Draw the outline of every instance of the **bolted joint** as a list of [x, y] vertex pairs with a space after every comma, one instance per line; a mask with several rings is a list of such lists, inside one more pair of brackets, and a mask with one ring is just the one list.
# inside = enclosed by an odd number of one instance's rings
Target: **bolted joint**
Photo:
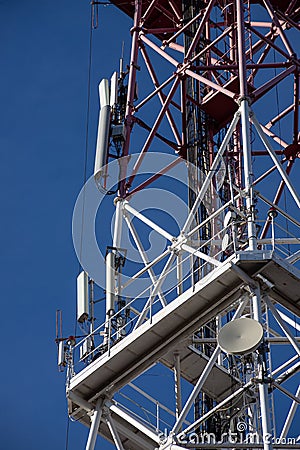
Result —
[[240, 96], [239, 98], [238, 96], [237, 102], [240, 107], [243, 101], [247, 101], [248, 105], [250, 106], [252, 102], [250, 97], [248, 96]]
[[116, 196], [113, 202], [115, 207], [117, 204], [117, 203], [123, 200], [121, 197], [117, 196], [117, 198]]
[[277, 217], [278, 216], [278, 212], [275, 207], [271, 207], [268, 212], [268, 217], [271, 219], [273, 219]]
[[132, 35], [136, 32], [140, 32], [142, 29], [142, 27], [138, 26], [134, 27], [133, 26], [130, 30], [130, 34]]

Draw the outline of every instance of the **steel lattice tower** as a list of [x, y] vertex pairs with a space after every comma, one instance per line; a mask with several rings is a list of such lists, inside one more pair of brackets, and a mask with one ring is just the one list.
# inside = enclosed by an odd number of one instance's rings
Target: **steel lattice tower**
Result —
[[[90, 427], [86, 450], [93, 450], [97, 434], [113, 442], [118, 450], [205, 448], [298, 448], [297, 436], [289, 434], [300, 417], [297, 408], [300, 401], [300, 341], [298, 337], [300, 309], [300, 222], [296, 172], [300, 153], [299, 134], [299, 1], [185, 0], [136, 0], [132, 3], [115, 0], [114, 4], [132, 18], [130, 62], [126, 70], [114, 75], [110, 83], [105, 79], [99, 93], [101, 106], [94, 178], [100, 190], [105, 191], [110, 169], [103, 166], [114, 159], [118, 165], [113, 241], [106, 243], [106, 314], [101, 325], [94, 322], [94, 312], [88, 309], [87, 302], [94, 306], [94, 275], [83, 260], [83, 272], [79, 278], [79, 305], [84, 305], [79, 321], [84, 324], [89, 318], [91, 332], [77, 344], [71, 339], [63, 343], [59, 363], [68, 365], [67, 394], [70, 416]], [[141, 199], [152, 186], [163, 191], [164, 187], [178, 198], [178, 208], [183, 197], [188, 205], [185, 219], [177, 235], [167, 220], [136, 209], [133, 202], [137, 195]], [[144, 248], [144, 235], [150, 229], [167, 240], [163, 250], [149, 257]], [[124, 228], [129, 233], [143, 265], [138, 268], [127, 262], [123, 239]], [[158, 372], [159, 389], [153, 389], [148, 379], [154, 366]], [[144, 285], [135, 295], [127, 289], [141, 279]], [[171, 182], [180, 172], [186, 186], [177, 187]]]

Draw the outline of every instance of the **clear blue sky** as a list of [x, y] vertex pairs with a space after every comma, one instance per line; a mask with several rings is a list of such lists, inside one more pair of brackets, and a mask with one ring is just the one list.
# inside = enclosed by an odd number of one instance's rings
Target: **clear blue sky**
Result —
[[[76, 295], [75, 288], [78, 265], [72, 242], [71, 229], [72, 212], [76, 198], [82, 186], [85, 147], [90, 5], [88, 0], [15, 0], [0, 0], [0, 48], [1, 60], [0, 83], [1, 100], [0, 127], [1, 168], [1, 298], [2, 312], [1, 337], [2, 347], [0, 380], [2, 405], [0, 426], [1, 448], [8, 450], [65, 449], [66, 409], [64, 386], [65, 376], [57, 372], [55, 337], [55, 309], [60, 308], [64, 310], [65, 333], [73, 333]], [[122, 42], [121, 34], [117, 39], [112, 27], [128, 35], [128, 20], [113, 7], [100, 7], [99, 29], [94, 32], [94, 58], [92, 84], [92, 98], [88, 174], [91, 175], [96, 135], [97, 83], [101, 77], [110, 75], [117, 66]], [[75, 450], [84, 448], [88, 430], [79, 424], [71, 424], [69, 449]]]
[[[0, 0], [0, 48], [1, 62], [0, 85], [1, 211], [1, 300], [2, 310], [1, 341], [2, 345], [1, 396], [2, 401], [0, 426], [1, 448], [8, 450], [52, 450], [64, 449], [67, 419], [64, 386], [65, 377], [57, 372], [55, 337], [55, 310], [61, 308], [64, 313], [65, 335], [73, 331], [76, 298], [75, 283], [78, 272], [78, 264], [72, 244], [71, 223], [74, 204], [82, 185], [85, 148], [88, 69], [90, 4], [88, 0]], [[91, 174], [93, 163], [98, 101], [97, 84], [102, 77], [109, 77], [118, 64], [122, 40], [127, 38], [131, 21], [113, 7], [99, 6], [99, 29], [94, 31], [91, 89], [91, 114], [89, 138], [87, 175]], [[69, 449], [80, 450], [85, 446], [87, 431], [81, 424], [71, 424]], [[107, 449], [112, 447], [98, 440], [97, 448]]]

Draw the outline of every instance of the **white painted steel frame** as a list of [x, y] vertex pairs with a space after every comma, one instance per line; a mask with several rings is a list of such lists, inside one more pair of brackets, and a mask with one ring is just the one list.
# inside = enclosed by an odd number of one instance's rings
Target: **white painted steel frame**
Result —
[[[230, 401], [230, 398], [233, 398], [237, 395], [243, 391], [238, 391], [237, 393], [233, 394], [233, 396], [234, 397], [230, 396], [225, 400], [218, 405], [214, 410], [215, 411], [219, 410], [221, 407]], [[78, 403], [83, 405], [84, 409], [86, 409], [90, 408], [90, 404], [88, 402], [84, 402], [84, 400], [82, 400]], [[214, 412], [212, 411], [207, 415], [202, 417], [198, 420], [197, 424], [199, 424], [204, 421], [207, 416], [207, 418]], [[240, 274], [242, 278], [243, 278], [250, 283], [251, 280], [248, 280], [247, 275], [243, 274]], [[74, 397], [72, 392], [70, 392], [70, 399], [73, 396], [74, 401], [76, 401], [76, 397], [75, 395]], [[188, 427], [187, 429], [192, 429], [190, 428], [196, 425], [192, 424], [194, 425]], [[241, 313], [241, 308], [240, 306], [238, 313]], [[254, 281], [250, 284], [253, 285], [255, 284]], [[294, 398], [291, 394], [290, 396], [292, 399]], [[244, 307], [246, 302], [241, 306]], [[241, 389], [245, 389], [247, 387], [245, 387]], [[258, 313], [255, 314], [259, 314], [259, 311]], [[202, 377], [204, 376], [203, 374]], [[274, 385], [277, 387], [275, 384]]]
[[[240, 86], [239, 93], [239, 107], [214, 158], [210, 171], [199, 192], [196, 200], [183, 228], [181, 235], [174, 237], [159, 224], [155, 223], [133, 208], [127, 200], [117, 199], [113, 246], [120, 249], [123, 216], [133, 237], [145, 268], [132, 276], [132, 281], [147, 272], [154, 289], [144, 306], [136, 323], [134, 331], [143, 323], [148, 309], [157, 294], [162, 305], [166, 307], [166, 301], [161, 289], [162, 284], [173, 262], [177, 258], [178, 276], [178, 293], [181, 294], [183, 289], [182, 260], [184, 251], [197, 256], [212, 265], [211, 269], [222, 266], [219, 260], [191, 247], [185, 242], [185, 238], [190, 236], [240, 198], [246, 198], [246, 217], [248, 228], [247, 237], [248, 251], [255, 253], [258, 244], [268, 242], [257, 240], [257, 226], [254, 210], [255, 196], [265, 199], [262, 193], [254, 191], [255, 182], [252, 164], [250, 133], [250, 122], [254, 124], [255, 128], [281, 177], [299, 208], [300, 199], [288, 176], [282, 167], [266, 136], [270, 136], [286, 148], [287, 143], [259, 123], [250, 107], [250, 101], [247, 89], [247, 70], [246, 59], [249, 55], [245, 47], [245, 24], [242, 0], [236, 0]], [[182, 142], [171, 108], [175, 93], [180, 86], [184, 92], [182, 77], [189, 76], [215, 91], [224, 94], [229, 98], [236, 99], [236, 93], [206, 78], [192, 70], [191, 63], [219, 41], [233, 31], [234, 25], [228, 28], [205, 49], [194, 55], [193, 53], [202, 31], [206, 25], [211, 10], [216, 2], [210, 0], [202, 12], [198, 14], [187, 24], [159, 47], [146, 36], [140, 26], [142, 14], [141, 2], [136, 0], [131, 57], [129, 72], [129, 93], [126, 112], [126, 141], [124, 147], [125, 156], [129, 155], [130, 135], [134, 114], [143, 108], [154, 96], [158, 96], [161, 106], [153, 126], [142, 148], [137, 162], [130, 177], [130, 185], [136, 175], [163, 119], [166, 116], [177, 146]], [[215, 171], [240, 120], [242, 130], [244, 177], [244, 186], [236, 187], [239, 194], [191, 231], [190, 228], [194, 215], [212, 182]], [[218, 345], [185, 405], [181, 406], [180, 381], [180, 357], [175, 353], [176, 419], [172, 432], [180, 435], [186, 416], [210, 371], [217, 361], [220, 350]], [[148, 261], [139, 236], [126, 213], [130, 213], [170, 241], [171, 247], [152, 261]], [[256, 33], [261, 39], [253, 48], [253, 52], [258, 51], [259, 46], [265, 45], [265, 51], [261, 58], [262, 62], [271, 47], [289, 59], [294, 50], [285, 35], [285, 30], [268, 0], [263, 1], [284, 45], [287, 53], [273, 43], [269, 34], [263, 35]], [[133, 103], [137, 64], [137, 55], [139, 46], [155, 89], [134, 108]], [[177, 60], [167, 53], [168, 46], [174, 45], [176, 38], [199, 18], [198, 29], [186, 53], [184, 62]], [[252, 299], [253, 318], [263, 323], [261, 307], [260, 291], [257, 282], [236, 267], [235, 269], [245, 284], [244, 289], [249, 290]], [[175, 72], [163, 83], [159, 85], [155, 70], [146, 50], [147, 46], [161, 56], [175, 67]], [[269, 419], [267, 386], [261, 373], [258, 382], [260, 402], [262, 413], [262, 426], [264, 435], [272, 431]], [[142, 428], [144, 433], [159, 445], [159, 437], [112, 403], [106, 402], [105, 406], [133, 425]], [[93, 450], [102, 412], [102, 400], [97, 400], [92, 419], [92, 424], [86, 449]], [[266, 304], [296, 351], [300, 354], [298, 342], [287, 327], [270, 300], [265, 298]], [[266, 84], [259, 87], [252, 93], [254, 98], [260, 97], [273, 85], [293, 72], [293, 67], [288, 68]], [[109, 414], [104, 418], [115, 442], [118, 450], [124, 449], [119, 433], [120, 429]], [[281, 433], [281, 437], [285, 437], [296, 410], [299, 387], [295, 396], [290, 395], [293, 401]], [[252, 382], [243, 386], [213, 408], [215, 412], [249, 387]], [[69, 391], [69, 398], [86, 410], [91, 407], [91, 403]], [[152, 267], [167, 256], [169, 257], [160, 275], [156, 276]], [[121, 171], [122, 186], [120, 190], [121, 196], [125, 196], [126, 162], [122, 162]], [[211, 411], [186, 428], [185, 432], [200, 424], [214, 412]], [[142, 16], [145, 21], [159, 0], [153, 0]], [[287, 258], [286, 262], [296, 262], [299, 251]], [[122, 295], [122, 289], [129, 284], [120, 284], [118, 286], [118, 295]], [[291, 364], [294, 359], [292, 358], [273, 372]], [[248, 30], [253, 31], [254, 23], [246, 24]], [[244, 301], [234, 316], [239, 315], [244, 306]], [[169, 448], [176, 449], [183, 448], [170, 443]], [[264, 450], [273, 448], [270, 444], [264, 443]], [[171, 84], [166, 96], [162, 90]], [[267, 201], [279, 211], [278, 204]], [[175, 5], [171, 3], [172, 10], [176, 11]], [[273, 168], [262, 176], [268, 175]], [[275, 380], [275, 387], [279, 387]]]

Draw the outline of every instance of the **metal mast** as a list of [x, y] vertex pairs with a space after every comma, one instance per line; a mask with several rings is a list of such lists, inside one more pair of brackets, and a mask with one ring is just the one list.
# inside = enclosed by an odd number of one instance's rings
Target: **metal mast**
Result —
[[[191, 77], [187, 77], [185, 81], [187, 98], [186, 107], [186, 157], [188, 164], [189, 199], [188, 197], [189, 209], [191, 210], [195, 202], [198, 188], [203, 182], [209, 171], [212, 159], [213, 137], [211, 130], [209, 115], [200, 108], [200, 104], [205, 95], [205, 86]], [[183, 1], [182, 7], [183, 15], [183, 25], [188, 24], [192, 20], [203, 5], [198, 1]], [[199, 418], [201, 414], [208, 412], [213, 407], [213, 399], [203, 392], [201, 392], [195, 402], [195, 419]], [[211, 202], [206, 196], [205, 203], [201, 203], [195, 213], [193, 222], [190, 228], [192, 229], [208, 218], [208, 210], [212, 207]], [[200, 59], [196, 57], [205, 48], [205, 44], [208, 37], [207, 33], [204, 32], [210, 29], [206, 25], [192, 55], [195, 59], [194, 65], [207, 64], [205, 53]], [[196, 20], [191, 26], [187, 28], [184, 34], [184, 45], [185, 53], [188, 51], [193, 41], [200, 20]], [[198, 282], [206, 273], [201, 269], [204, 261], [197, 257], [193, 257], [192, 268], [193, 283]], [[198, 233], [193, 235], [193, 239], [198, 241], [209, 242], [211, 238], [211, 224], [207, 221], [207, 225], [199, 229]], [[210, 338], [215, 337], [216, 320], [215, 319], [197, 332], [195, 336], [206, 338]], [[202, 428], [207, 432], [217, 432], [209, 419]], [[206, 356], [211, 356], [211, 347], [203, 344], [197, 348], [201, 349]], [[209, 246], [204, 246], [203, 250], [207, 255], [209, 252]]]
[[[113, 0], [114, 4], [132, 18], [130, 62], [127, 69], [100, 83], [100, 115], [94, 175], [83, 191], [88, 197], [97, 184], [100, 192], [95, 214], [103, 196], [114, 194], [113, 238], [108, 243], [102, 271], [106, 271], [105, 287], [97, 271], [101, 257], [95, 266], [91, 263], [90, 223], [95, 219], [86, 207], [84, 235], [76, 239], [76, 229], [82, 230], [82, 215], [74, 213], [74, 243], [87, 251], [79, 251], [84, 272], [79, 281], [80, 323], [90, 320], [92, 326], [80, 342], [67, 341], [65, 360], [60, 352], [60, 365], [68, 364], [67, 395], [70, 416], [90, 427], [86, 450], [94, 450], [97, 434], [114, 443], [118, 450], [209, 448], [285, 449], [298, 447], [295, 425], [299, 419], [299, 388], [300, 272], [299, 268], [300, 252], [299, 181], [295, 175], [300, 152], [299, 135], [299, 31], [300, 1], [186, 0], [135, 0], [134, 4]], [[99, 313], [88, 311], [88, 278], [105, 289], [106, 303], [105, 311], [91, 299]], [[148, 231], [155, 233], [163, 244], [146, 251]], [[138, 262], [131, 257], [133, 250], [140, 258]], [[155, 375], [156, 384], [148, 382]], [[171, 220], [177, 219], [177, 230]], [[102, 314], [103, 321], [94, 322]]]

